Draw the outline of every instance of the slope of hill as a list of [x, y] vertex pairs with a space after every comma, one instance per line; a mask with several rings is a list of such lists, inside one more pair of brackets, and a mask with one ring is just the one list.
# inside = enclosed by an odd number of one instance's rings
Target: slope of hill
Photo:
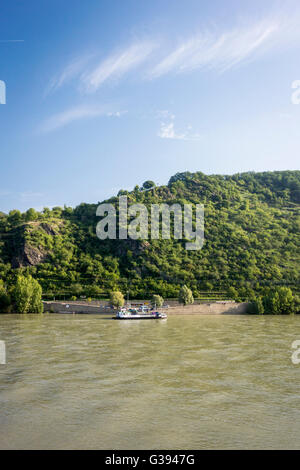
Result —
[[[298, 292], [299, 286], [300, 239], [299, 235], [300, 171], [279, 171], [281, 172], [244, 173], [231, 176], [215, 175], [208, 176], [201, 173], [179, 173], [172, 177], [167, 185], [144, 191], [148, 184], [141, 188], [137, 186], [130, 192], [120, 190], [119, 194], [127, 195], [129, 203], [139, 202], [146, 205], [164, 203], [202, 203], [205, 207], [205, 245], [200, 251], [186, 251], [184, 240], [99, 240], [96, 235], [96, 226], [99, 219], [96, 215], [97, 204], [82, 204], [75, 208], [46, 208], [39, 213], [32, 209], [23, 214], [16, 210], [8, 214], [0, 213], [0, 278], [9, 283], [13, 283], [17, 273], [27, 271], [41, 283], [45, 297], [79, 295], [95, 297], [105, 296], [109, 290], [119, 289], [125, 292], [129, 290], [131, 297], [147, 297], [156, 292], [166, 297], [176, 297], [181, 284], [186, 284], [191, 287], [195, 296], [233, 296], [235, 287], [243, 300], [267, 286], [286, 285]], [[105, 201], [117, 205], [118, 197]]]

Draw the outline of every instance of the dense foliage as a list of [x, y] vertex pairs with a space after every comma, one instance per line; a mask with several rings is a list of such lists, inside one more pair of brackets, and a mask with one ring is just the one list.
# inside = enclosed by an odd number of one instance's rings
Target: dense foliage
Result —
[[[265, 289], [282, 286], [291, 288], [295, 294], [299, 288], [299, 235], [300, 171], [280, 171], [274, 172], [237, 174], [232, 176], [216, 175], [207, 176], [202, 173], [179, 173], [172, 177], [167, 186], [157, 186], [151, 181], [146, 181], [141, 188], [137, 186], [130, 192], [121, 189], [118, 194], [127, 195], [129, 203], [142, 203], [146, 205], [164, 203], [170, 204], [201, 203], [205, 205], [205, 245], [200, 251], [186, 251], [185, 240], [99, 240], [96, 235], [96, 225], [100, 218], [96, 216], [97, 204], [82, 204], [74, 209], [67, 207], [45, 208], [41, 213], [30, 208], [25, 214], [15, 210], [8, 214], [0, 213], [0, 278], [9, 286], [15, 285], [18, 275], [29, 274], [41, 284], [45, 298], [78, 298], [82, 296], [96, 298], [107, 297], [110, 291], [130, 292], [130, 298], [151, 298], [154, 293], [167, 298], [178, 298], [180, 289], [184, 285], [191, 289], [195, 298], [236, 298], [245, 300], [264, 295]], [[6, 302], [5, 294], [0, 284], [0, 302]], [[118, 200], [115, 196], [108, 201], [117, 207]]]
[[30, 275], [23, 276], [19, 275], [16, 280], [15, 284], [9, 288], [4, 285], [3, 281], [0, 281], [0, 312], [10, 312], [10, 311], [24, 314], [29, 313], [43, 313], [42, 293], [42, 289], [37, 280], [33, 279]]
[[294, 296], [291, 289], [284, 287], [280, 287], [275, 289], [267, 289], [262, 296], [256, 297], [250, 306], [249, 313], [261, 314], [282, 315], [297, 313], [300, 311], [300, 300], [298, 296]]
[[3, 280], [0, 280], [0, 312], [9, 312], [11, 304], [11, 296], [10, 296], [4, 283]]

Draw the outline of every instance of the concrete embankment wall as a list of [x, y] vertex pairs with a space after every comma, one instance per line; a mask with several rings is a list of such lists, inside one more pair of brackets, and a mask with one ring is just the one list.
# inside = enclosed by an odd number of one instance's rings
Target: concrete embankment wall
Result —
[[246, 314], [247, 312], [248, 303], [237, 303], [234, 302], [230, 303], [203, 303], [196, 305], [170, 307], [167, 311], [168, 315], [209, 315], [240, 314]]
[[110, 308], [105, 305], [91, 305], [82, 302], [78, 304], [74, 302], [43, 302], [44, 306], [44, 311], [54, 313], [75, 313], [98, 314], [110, 314], [116, 313], [116, 310]]
[[[246, 314], [248, 303], [222, 302], [214, 302], [210, 303], [203, 303], [186, 306], [171, 306], [167, 309], [162, 309], [169, 315], [210, 315], [233, 314]], [[43, 302], [45, 312], [60, 313], [74, 313], [97, 314], [115, 314], [117, 310], [110, 308], [107, 304], [93, 305], [81, 302], [79, 303], [71, 302]]]

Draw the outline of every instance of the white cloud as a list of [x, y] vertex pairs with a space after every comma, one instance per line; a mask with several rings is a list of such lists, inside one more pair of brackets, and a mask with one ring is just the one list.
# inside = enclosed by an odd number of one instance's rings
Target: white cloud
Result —
[[[157, 78], [169, 73], [177, 74], [203, 68], [209, 68], [224, 71], [245, 62], [254, 60], [268, 52], [273, 52], [291, 46], [300, 44], [299, 7], [293, 11], [280, 11], [259, 21], [253, 22], [246, 21], [226, 30], [217, 27], [203, 28], [196, 34], [180, 42], [171, 51], [167, 52], [163, 41], [159, 44], [154, 40], [140, 40], [114, 53], [109, 54], [107, 58], [95, 64], [95, 54], [87, 54], [77, 58], [67, 65], [57, 76], [52, 79], [46, 93], [57, 90], [63, 85], [76, 77], [79, 81], [79, 88], [85, 92], [95, 92], [107, 81], [116, 81], [143, 64], [149, 59], [153, 59], [153, 66], [151, 70], [145, 68], [144, 77]], [[156, 55], [152, 54], [156, 48]]]
[[120, 117], [124, 112], [115, 112], [109, 111], [103, 106], [90, 106], [80, 106], [69, 109], [62, 112], [54, 115], [47, 119], [43, 124], [40, 129], [41, 133], [46, 133], [50, 132], [67, 125], [74, 121], [90, 118], [102, 116], [111, 116]]
[[128, 111], [124, 110], [126, 111], [123, 111], [109, 112], [108, 111], [107, 116], [112, 117], [120, 117], [125, 114], [127, 114]]
[[[300, 30], [299, 26], [300, 18], [299, 7], [288, 12], [283, 9], [259, 21], [253, 22], [241, 22], [230, 29], [225, 30], [217, 27], [203, 28], [196, 34], [182, 41], [171, 51], [167, 52], [163, 41], [159, 44], [154, 40], [140, 40], [114, 53], [109, 54], [107, 58], [92, 67], [91, 62], [95, 58], [95, 54], [86, 54], [75, 59], [53, 78], [48, 86], [47, 93], [57, 90], [63, 85], [75, 78], [80, 79], [80, 87], [86, 92], [94, 92], [107, 81], [117, 81], [129, 72], [144, 64], [146, 60], [151, 58], [152, 52], [157, 48], [156, 57], [152, 56], [153, 66], [151, 70], [145, 70], [144, 77], [157, 78], [169, 73], [177, 73], [190, 72], [197, 69], [206, 67], [224, 71], [244, 62], [256, 59], [266, 53], [278, 50], [288, 46], [299, 45], [300, 41]], [[160, 50], [162, 55], [159, 57]]]
[[160, 122], [160, 128], [157, 135], [162, 139], [185, 140], [185, 141], [198, 140], [202, 137], [200, 134], [192, 132], [192, 127], [189, 125], [185, 131], [181, 132], [175, 131], [175, 123], [174, 125], [175, 116], [167, 111], [164, 111], [164, 115], [169, 118], [169, 122]]
[[58, 74], [51, 80], [46, 91], [46, 95], [60, 88], [61, 86], [70, 81], [81, 73], [84, 69], [93, 56], [92, 53], [84, 56], [77, 58], [71, 62]]
[[185, 135], [183, 134], [177, 134], [175, 131], [173, 122], [169, 123], [161, 123], [161, 125], [160, 129], [158, 133], [158, 136], [164, 139], [176, 139], [183, 140], [185, 139]]
[[209, 30], [203, 31], [178, 45], [175, 49], [159, 62], [147, 75], [151, 78], [157, 78], [161, 76], [172, 72], [176, 73], [189, 72], [202, 67], [214, 68], [223, 71], [239, 64], [247, 60], [252, 60], [265, 53], [293, 43], [299, 44], [300, 34], [300, 30], [296, 27], [297, 23], [295, 17], [283, 17], [278, 15], [251, 25], [246, 25], [240, 26], [228, 31], [221, 31]]
[[120, 52], [110, 56], [102, 62], [91, 72], [82, 76], [82, 80], [87, 92], [95, 92], [103, 83], [109, 79], [118, 79], [125, 74], [138, 66], [147, 59], [156, 46], [155, 43], [149, 41], [147, 42], [142, 42], [135, 44]]

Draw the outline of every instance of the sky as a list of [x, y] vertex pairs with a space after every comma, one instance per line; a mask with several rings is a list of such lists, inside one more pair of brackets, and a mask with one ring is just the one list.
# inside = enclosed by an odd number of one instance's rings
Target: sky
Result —
[[300, 106], [292, 102], [293, 84], [300, 80], [300, 3], [293, 0], [275, 1], [205, 0], [90, 0], [85, 2], [77, 0], [0, 0], [0, 80], [6, 84], [6, 104], [0, 104], [1, 171], [0, 212], [67, 205], [74, 207], [82, 202], [96, 203], [116, 194], [119, 189], [131, 189], [149, 179], [158, 184], [166, 184], [171, 176], [178, 172], [199, 171], [209, 174], [231, 174], [239, 172], [299, 169], [300, 139]]

